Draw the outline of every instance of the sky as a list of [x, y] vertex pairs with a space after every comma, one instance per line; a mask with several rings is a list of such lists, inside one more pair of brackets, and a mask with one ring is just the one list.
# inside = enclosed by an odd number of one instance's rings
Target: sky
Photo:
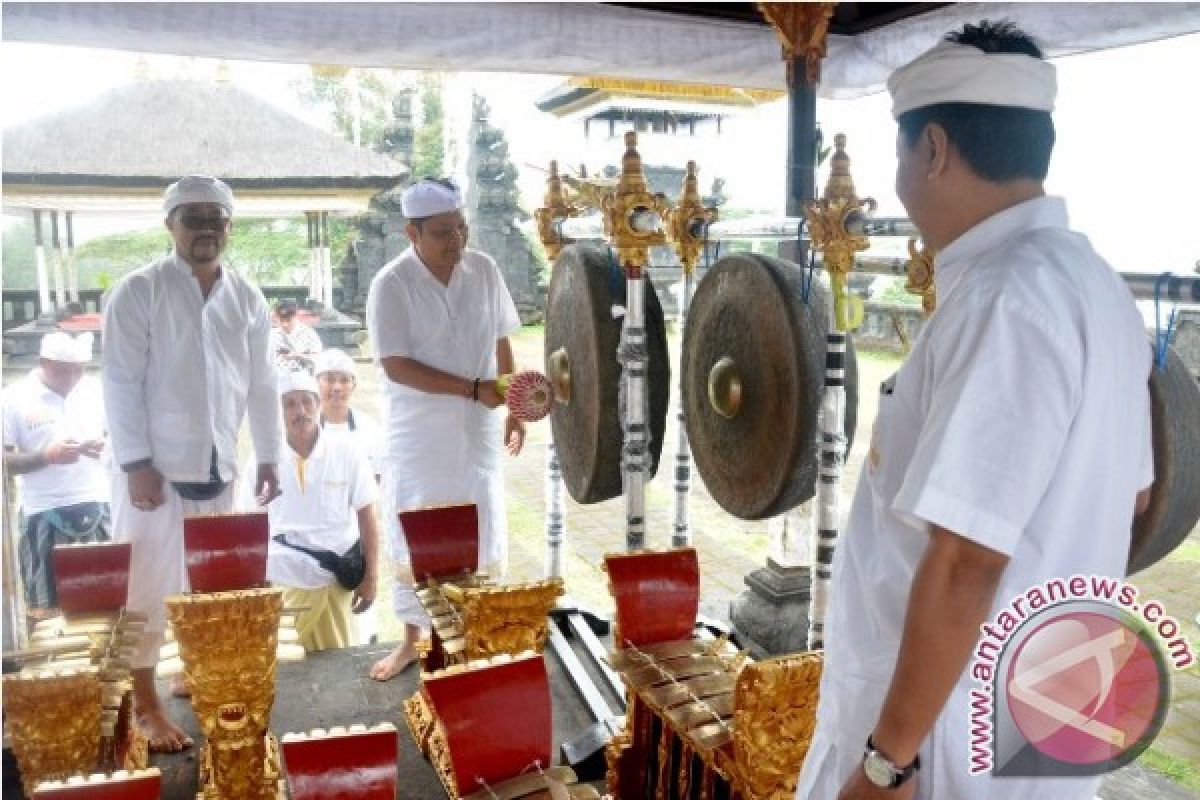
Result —
[[[1200, 180], [1200, 33], [1155, 43], [1057, 59], [1060, 90], [1055, 119], [1059, 136], [1046, 189], [1067, 198], [1073, 226], [1089, 235], [1098, 250], [1119, 270], [1191, 272], [1200, 260], [1196, 195]], [[547, 161], [598, 166], [620, 162], [621, 143], [596, 134], [585, 140], [581, 123], [565, 123], [535, 109], [536, 99], [563, 81], [562, 76], [458, 73], [445, 76], [448, 125], [463, 151], [472, 91], [487, 97], [494, 122], [505, 131], [520, 177], [523, 203], [531, 210], [540, 202]], [[153, 77], [214, 80], [220, 61], [205, 59], [5, 42], [0, 47], [0, 126], [8, 127], [60, 109], [87, 102], [101, 92], [134, 79], [140, 59]], [[646, 142], [646, 161], [682, 165], [690, 158], [699, 163], [703, 188], [715, 175], [725, 178], [731, 205], [782, 214], [787, 122], [786, 101], [776, 101], [729, 119], [720, 134]], [[858, 194], [877, 198], [883, 215], [904, 215], [893, 191], [895, 129], [885, 93], [855, 100], [819, 101], [817, 115], [829, 142], [835, 132], [846, 132]], [[319, 127], [330, 128], [327, 114], [302, 106], [292, 86], [307, 75], [308, 66], [230, 61], [226, 64], [233, 82]], [[80, 241], [118, 227], [139, 227], [141, 221], [91, 220], [77, 219]]]

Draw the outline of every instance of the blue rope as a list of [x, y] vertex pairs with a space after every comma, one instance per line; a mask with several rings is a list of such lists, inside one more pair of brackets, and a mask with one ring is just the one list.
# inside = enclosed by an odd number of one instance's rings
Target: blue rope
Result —
[[1162, 293], [1168, 282], [1173, 276], [1171, 272], [1166, 272], [1157, 277], [1155, 282], [1154, 299], [1155, 321], [1155, 364], [1160, 371], [1165, 371], [1167, 362], [1168, 351], [1176, 330], [1175, 324], [1177, 315], [1177, 306], [1173, 306], [1168, 316], [1165, 329], [1163, 328], [1160, 307]]
[[[815, 248], [810, 246], [808, 254], [809, 256], [809, 263], [806, 270], [802, 267], [803, 272], [801, 278], [801, 298], [805, 305], [809, 304], [811, 292], [815, 271]], [[797, 243], [802, 242], [802, 233], [805, 221], [801, 220], [798, 227], [797, 234]]]

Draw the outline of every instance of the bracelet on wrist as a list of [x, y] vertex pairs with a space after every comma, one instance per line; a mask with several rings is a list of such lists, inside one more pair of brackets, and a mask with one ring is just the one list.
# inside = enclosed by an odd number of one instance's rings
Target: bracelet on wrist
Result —
[[473, 402], [478, 402], [479, 398], [478, 393], [479, 389], [480, 379], [479, 378], [475, 378], [472, 385], [472, 389], [471, 398]]

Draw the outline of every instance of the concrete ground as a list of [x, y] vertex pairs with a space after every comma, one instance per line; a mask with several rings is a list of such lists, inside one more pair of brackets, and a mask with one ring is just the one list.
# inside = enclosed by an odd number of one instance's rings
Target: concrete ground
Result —
[[[1151, 769], [1128, 768], [1107, 779], [1102, 795], [1105, 799], [1200, 797], [1200, 665], [1174, 674], [1172, 704], [1161, 734], [1139, 763]], [[740, 521], [723, 511], [710, 497], [694, 472], [690, 509], [694, 543], [701, 557], [701, 613], [728, 623], [730, 601], [744, 589], [743, 576], [765, 564], [768, 547], [768, 523]], [[510, 532], [510, 581], [543, 578], [545, 561], [544, 482], [549, 426], [546, 422], [530, 425], [525, 450], [505, 466]], [[567, 498], [565, 578], [569, 594], [583, 604], [600, 612], [611, 613], [612, 603], [600, 565], [604, 554], [624, 548], [624, 506], [621, 498], [583, 507]], [[1200, 566], [1200, 534], [1196, 533], [1168, 559], [1134, 578], [1143, 596], [1162, 600], [1196, 649], [1200, 649], [1200, 630], [1195, 621], [1200, 608], [1200, 583], [1194, 578]], [[859, 431], [848, 459], [842, 509], [848, 508], [876, 412], [877, 385], [899, 367], [900, 358], [890, 354], [860, 353]], [[669, 547], [673, 497], [668, 456], [675, 452], [677, 427], [672, 399], [662, 467], [647, 489], [647, 545], [652, 548]], [[543, 361], [541, 328], [527, 328], [514, 339], [518, 367], [540, 369]], [[380, 390], [373, 367], [362, 363], [356, 407], [382, 413]], [[386, 610], [391, 606], [385, 596], [379, 602], [381, 638], [394, 638], [399, 633]], [[677, 358], [680, 337], [672, 335], [670, 347], [673, 358]], [[1185, 783], [1163, 778], [1164, 774], [1181, 778]]]

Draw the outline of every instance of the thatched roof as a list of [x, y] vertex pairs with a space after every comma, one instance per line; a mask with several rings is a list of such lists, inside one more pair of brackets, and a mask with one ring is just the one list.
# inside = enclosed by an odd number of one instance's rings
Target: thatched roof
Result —
[[9, 129], [3, 132], [3, 178], [6, 191], [16, 185], [51, 187], [161, 188], [185, 173], [203, 173], [219, 176], [235, 188], [271, 190], [325, 189], [383, 189], [393, 186], [408, 173], [406, 166], [389, 157], [357, 146], [307, 123], [229, 83], [189, 81], [139, 81], [109, 91], [83, 106], [57, 112]]

